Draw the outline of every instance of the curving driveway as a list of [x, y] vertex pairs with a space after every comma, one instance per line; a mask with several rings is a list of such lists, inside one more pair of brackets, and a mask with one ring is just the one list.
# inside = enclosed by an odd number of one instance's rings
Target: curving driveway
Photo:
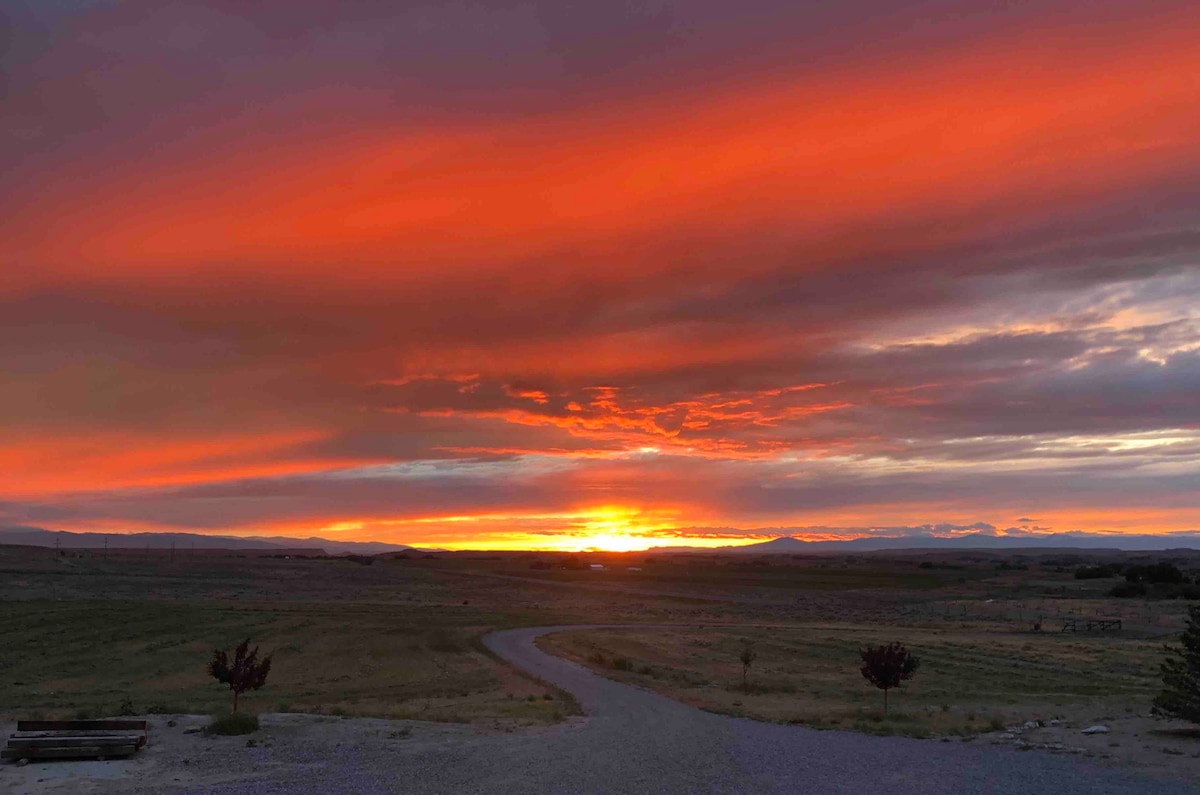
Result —
[[578, 665], [544, 653], [534, 645], [534, 638], [550, 632], [590, 627], [545, 627], [497, 632], [484, 638], [489, 648], [513, 664], [576, 695], [589, 717], [586, 729], [546, 743], [548, 755], [559, 760], [554, 776], [540, 775], [534, 769], [519, 791], [608, 792], [728, 792], [849, 793], [880, 792], [931, 795], [935, 793], [1090, 793], [1194, 793], [1199, 790], [1180, 782], [1167, 783], [1065, 757], [966, 744], [865, 736], [855, 733], [770, 724], [707, 713], [642, 689], [605, 679]]
[[112, 792], [256, 795], [291, 793], [374, 795], [388, 793], [606, 793], [895, 793], [965, 795], [970, 793], [1084, 795], [1172, 795], [1199, 791], [1183, 782], [1165, 782], [1071, 758], [1005, 748], [871, 736], [764, 723], [706, 713], [642, 689], [605, 679], [574, 663], [548, 655], [535, 647], [534, 638], [550, 632], [588, 627], [558, 626], [500, 631], [484, 637], [488, 647], [513, 664], [576, 695], [588, 716], [562, 725], [522, 732], [486, 734], [460, 727], [424, 728], [427, 739], [340, 741], [333, 726], [276, 748], [254, 748], [255, 766], [246, 770], [227, 756], [222, 780], [137, 788], [126, 783]]

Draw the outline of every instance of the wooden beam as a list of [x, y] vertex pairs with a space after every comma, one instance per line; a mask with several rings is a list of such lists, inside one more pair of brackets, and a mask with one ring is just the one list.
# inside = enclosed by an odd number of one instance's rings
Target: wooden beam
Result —
[[132, 755], [137, 751], [136, 746], [131, 744], [116, 746], [41, 747], [35, 748], [6, 748], [0, 751], [0, 758], [8, 759], [77, 758], [106, 758]]
[[8, 747], [78, 747], [120, 745], [138, 745], [138, 738], [126, 735], [92, 735], [90, 736], [54, 736], [32, 737], [13, 737], [8, 740]]
[[33, 720], [18, 721], [17, 732], [30, 731], [148, 731], [147, 721], [142, 720], [61, 720], [55, 721]]

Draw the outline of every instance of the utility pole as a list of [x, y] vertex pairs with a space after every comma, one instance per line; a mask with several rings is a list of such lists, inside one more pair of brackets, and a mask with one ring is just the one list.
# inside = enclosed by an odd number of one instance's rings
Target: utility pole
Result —
[[104, 537], [104, 561], [107, 562], [108, 552], [108, 537], [106, 534]]

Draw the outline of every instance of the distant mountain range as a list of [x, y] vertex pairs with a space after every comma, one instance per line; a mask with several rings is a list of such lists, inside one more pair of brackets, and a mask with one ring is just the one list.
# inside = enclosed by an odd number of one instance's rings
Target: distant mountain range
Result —
[[29, 526], [0, 526], [0, 544], [53, 547], [57, 544], [63, 548], [85, 548], [98, 549], [105, 546], [105, 538], [109, 549], [166, 549], [175, 546], [180, 549], [194, 549], [289, 550], [308, 549], [329, 554], [362, 554], [369, 555], [414, 549], [410, 546], [376, 542], [338, 541], [320, 537], [298, 538], [277, 536], [265, 537], [242, 537], [188, 533], [81, 533], [48, 530]]
[[[1200, 531], [1162, 535], [1100, 535], [1080, 533], [1060, 533], [998, 536], [985, 533], [969, 533], [948, 537], [921, 534], [909, 535], [864, 537], [842, 540], [811, 541], [785, 536], [754, 544], [713, 548], [691, 547], [655, 547], [650, 552], [691, 552], [743, 554], [797, 554], [918, 550], [956, 550], [1077, 549], [1141, 551], [1159, 551], [1171, 549], [1200, 549]], [[174, 545], [179, 549], [308, 550], [334, 555], [349, 554], [371, 555], [409, 550], [430, 551], [405, 545], [371, 541], [344, 541], [318, 537], [252, 536], [248, 537], [189, 533], [79, 533], [28, 526], [0, 526], [0, 544], [72, 548], [103, 548], [106, 537], [109, 549], [167, 549]]]
[[1130, 551], [1158, 551], [1170, 549], [1200, 549], [1200, 533], [1174, 533], [1167, 535], [1101, 535], [1078, 533], [1064, 533], [999, 536], [982, 533], [970, 533], [951, 537], [941, 537], [924, 535], [858, 538], [845, 540], [807, 541], [792, 537], [782, 537], [755, 544], [722, 548], [722, 551], [763, 554], [902, 550], [913, 549], [925, 550], [998, 549], [1115, 549]]

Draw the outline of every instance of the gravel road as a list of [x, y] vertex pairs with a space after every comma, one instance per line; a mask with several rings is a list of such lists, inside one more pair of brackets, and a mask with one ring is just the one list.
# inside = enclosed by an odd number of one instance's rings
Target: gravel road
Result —
[[963, 795], [967, 793], [1143, 794], [1192, 793], [1200, 791], [1184, 782], [1166, 782], [1074, 758], [988, 746], [880, 737], [762, 723], [706, 713], [644, 690], [604, 679], [573, 663], [543, 653], [534, 646], [535, 637], [549, 632], [583, 627], [543, 627], [496, 632], [484, 638], [491, 650], [523, 669], [575, 694], [589, 716], [557, 727], [505, 734], [446, 727], [399, 742], [355, 740], [355, 735], [323, 735], [315, 730], [266, 750], [256, 749], [258, 765], [230, 764], [226, 780], [173, 784], [164, 781], [151, 788], [118, 790], [231, 795], [302, 793], [373, 795], [379, 793], [851, 793], [876, 792]]

